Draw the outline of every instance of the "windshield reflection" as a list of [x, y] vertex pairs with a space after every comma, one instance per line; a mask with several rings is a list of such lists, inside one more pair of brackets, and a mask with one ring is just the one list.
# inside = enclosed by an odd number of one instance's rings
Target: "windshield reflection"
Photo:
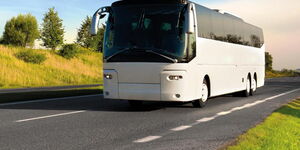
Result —
[[[109, 58], [115, 55], [122, 55], [123, 53], [119, 51], [127, 48], [133, 50], [138, 48], [150, 50], [154, 51], [168, 57], [175, 59], [181, 59], [185, 57], [184, 46], [185, 40], [183, 32], [182, 33], [184, 23], [179, 19], [180, 11], [184, 8], [180, 5], [161, 5], [157, 6], [125, 6], [112, 8], [112, 12], [108, 20], [107, 25], [107, 29], [105, 37], [105, 46], [104, 55], [105, 59]], [[131, 51], [132, 54], [135, 51]], [[135, 54], [134, 57], [138, 57]], [[127, 56], [128, 60], [130, 58]], [[116, 59], [113, 60], [117, 61]]]

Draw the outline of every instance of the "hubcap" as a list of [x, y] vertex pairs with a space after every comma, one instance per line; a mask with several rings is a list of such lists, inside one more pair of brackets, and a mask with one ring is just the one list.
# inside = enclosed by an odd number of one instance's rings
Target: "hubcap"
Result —
[[203, 84], [202, 87], [202, 102], [206, 102], [208, 98], [208, 88], [206, 84]]
[[248, 89], [246, 89], [249, 94], [250, 92], [250, 87], [251, 89], [250, 83], [250, 79], [247, 79], [247, 83], [246, 88]]
[[253, 80], [253, 91], [254, 93], [257, 89], [257, 85], [256, 80]]

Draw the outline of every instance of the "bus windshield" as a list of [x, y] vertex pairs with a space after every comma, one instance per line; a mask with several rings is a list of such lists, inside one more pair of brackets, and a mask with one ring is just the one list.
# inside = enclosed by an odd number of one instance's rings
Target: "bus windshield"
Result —
[[[169, 58], [179, 60], [185, 58], [185, 34], [183, 34], [183, 26], [184, 24], [181, 18], [183, 6], [179, 5], [144, 5], [140, 6], [136, 5], [113, 7], [107, 22], [104, 49], [104, 59], [109, 62], [133, 62], [137, 61], [156, 62], [168, 61], [159, 57], [161, 56], [166, 56], [163, 58]], [[158, 54], [154, 58], [154, 54]], [[150, 51], [153, 53], [146, 53]], [[142, 59], [136, 57], [142, 57]]]

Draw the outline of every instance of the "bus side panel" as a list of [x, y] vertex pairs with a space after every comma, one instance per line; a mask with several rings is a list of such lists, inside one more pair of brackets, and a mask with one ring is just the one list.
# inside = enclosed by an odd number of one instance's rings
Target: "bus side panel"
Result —
[[252, 47], [234, 44], [202, 38], [197, 38], [197, 55], [196, 59], [197, 63], [201, 69], [201, 71], [209, 75], [211, 84], [211, 96], [216, 96], [235, 92], [239, 91], [244, 90], [246, 86], [245, 81], [249, 73], [254, 76], [255, 71], [257, 74], [259, 87], [263, 85], [264, 79], [262, 79], [264, 76], [264, 50]]

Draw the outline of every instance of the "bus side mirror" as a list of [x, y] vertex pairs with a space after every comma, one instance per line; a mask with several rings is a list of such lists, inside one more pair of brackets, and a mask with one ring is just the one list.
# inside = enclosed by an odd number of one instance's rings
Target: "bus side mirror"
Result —
[[100, 17], [100, 19], [102, 19], [107, 15], [105, 14], [101, 14]]
[[111, 7], [103, 7], [99, 9], [98, 9], [93, 16], [92, 20], [91, 27], [90, 31], [91, 35], [97, 35], [98, 29], [98, 27], [100, 19], [102, 19], [107, 15], [103, 13], [110, 13], [111, 9]]
[[186, 30], [187, 34], [193, 34], [195, 31], [195, 26], [196, 26], [195, 22], [195, 18], [194, 13], [195, 15], [194, 11], [195, 9], [194, 4], [188, 4], [186, 14], [187, 18], [186, 16], [187, 19], [186, 24]]

